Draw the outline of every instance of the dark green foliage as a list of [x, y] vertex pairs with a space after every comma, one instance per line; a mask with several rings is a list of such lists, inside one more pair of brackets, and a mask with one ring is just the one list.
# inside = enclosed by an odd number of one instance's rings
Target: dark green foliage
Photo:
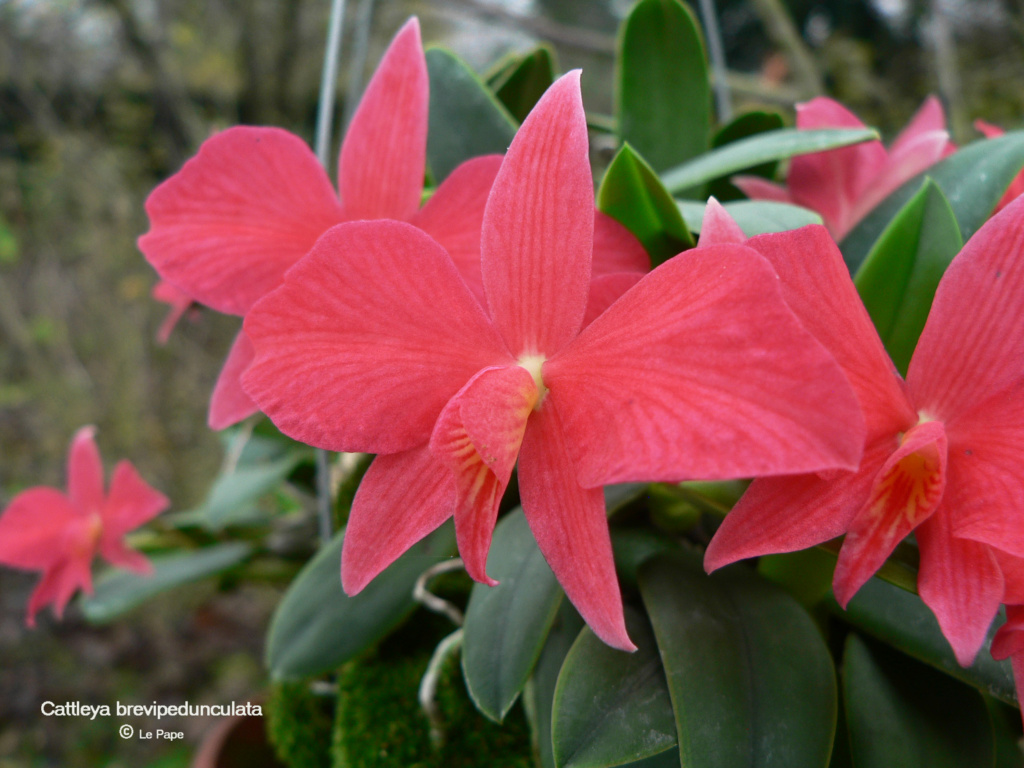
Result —
[[330, 751], [334, 702], [331, 698], [314, 694], [307, 681], [279, 683], [273, 686], [266, 707], [268, 736], [278, 757], [291, 768], [330, 768]]

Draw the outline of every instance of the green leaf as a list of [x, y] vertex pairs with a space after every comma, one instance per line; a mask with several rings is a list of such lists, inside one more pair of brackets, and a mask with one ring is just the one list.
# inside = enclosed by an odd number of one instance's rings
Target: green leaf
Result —
[[807, 768], [828, 766], [836, 724], [837, 698], [834, 669], [827, 647], [809, 615], [793, 598], [740, 565], [710, 577], [681, 559], [661, 556], [641, 567], [638, 582], [656, 634], [675, 713], [681, 763], [689, 768]]
[[904, 184], [875, 208], [839, 244], [852, 273], [857, 270], [890, 221], [920, 189], [926, 175], [942, 189], [956, 217], [962, 237], [966, 242], [989, 217], [1010, 183], [1024, 165], [1024, 131], [1014, 131], [997, 138], [979, 141], [961, 149]]
[[465, 617], [462, 665], [469, 692], [478, 709], [493, 720], [502, 721], [521, 691], [537, 660], [562, 598], [562, 590], [539, 549], [521, 510], [517, 510], [504, 517], [495, 530], [487, 565], [487, 574], [500, 582], [497, 587], [474, 584]]
[[585, 625], [569, 600], [562, 600], [531, 678], [524, 693], [525, 701], [531, 705], [525, 708], [532, 715], [531, 723], [543, 768], [555, 768], [552, 740], [552, 724], [553, 702], [558, 676], [566, 656]]
[[[821, 224], [822, 220], [819, 214], [806, 208], [790, 204], [772, 201], [762, 201], [743, 200], [725, 203], [723, 206], [749, 238], [760, 234], [786, 231], [812, 224]], [[677, 200], [677, 205], [690, 231], [700, 234], [706, 205], [704, 201]]]
[[963, 244], [955, 215], [940, 188], [927, 177], [923, 186], [893, 218], [879, 238], [856, 274], [855, 283], [863, 301], [893, 361], [904, 376], [930, 310], [935, 291], [948, 265], [961, 249]]
[[676, 742], [672, 710], [661, 662], [649, 625], [643, 615], [627, 607], [626, 620], [628, 631], [638, 650], [630, 654], [610, 648], [597, 638], [589, 628], [582, 632], [565, 658], [555, 690], [552, 728], [555, 763], [560, 768], [604, 768], [643, 759], [673, 748]]
[[711, 98], [704, 42], [697, 22], [689, 8], [677, 0], [639, 0], [623, 24], [619, 40], [616, 77], [616, 110], [620, 138], [635, 147], [658, 172], [676, 166], [705, 152], [709, 146], [711, 115]]
[[647, 491], [648, 483], [621, 483], [604, 486], [606, 513], [610, 517], [621, 509], [642, 496]]
[[[624, 583], [635, 584], [637, 579], [637, 572], [644, 563], [656, 556], [668, 552], [681, 553], [680, 546], [674, 539], [647, 528], [622, 528], [612, 527], [611, 532], [613, 551], [617, 572]], [[702, 558], [694, 553], [694, 562], [698, 564]]]
[[827, 602], [831, 610], [840, 618], [863, 632], [884, 642], [910, 656], [1007, 703], [1017, 704], [1011, 664], [1007, 661], [998, 662], [992, 659], [987, 641], [972, 666], [966, 669], [960, 667], [933, 614], [917, 596], [876, 578], [865, 583], [843, 611], [830, 596]]
[[878, 644], [869, 644], [851, 632], [846, 643], [843, 664], [844, 699], [853, 764], [860, 768], [981, 768], [994, 765], [993, 733], [984, 701], [977, 691]]
[[95, 624], [106, 623], [164, 591], [218, 574], [241, 563], [252, 554], [252, 546], [243, 542], [230, 542], [187, 552], [152, 556], [150, 560], [154, 570], [151, 576], [142, 576], [136, 573], [118, 569], [110, 569], [97, 579], [94, 594], [80, 600], [79, 604], [86, 619]]
[[430, 48], [426, 52], [430, 91], [427, 160], [435, 182], [439, 183], [464, 161], [480, 155], [505, 153], [516, 131], [516, 124], [513, 118], [470, 68], [452, 52], [439, 48]]
[[695, 245], [692, 236], [676, 204], [650, 166], [628, 144], [624, 144], [615, 156], [606, 171], [597, 194], [597, 208], [616, 219], [634, 234], [651, 256], [653, 267], [680, 252]]
[[302, 460], [308, 457], [308, 451], [294, 451], [284, 457], [267, 463], [257, 463], [250, 465], [239, 465], [232, 471], [217, 477], [206, 499], [200, 507], [192, 512], [196, 519], [211, 530], [220, 530], [229, 525], [251, 520], [255, 502], [281, 484]]
[[488, 85], [515, 120], [521, 123], [539, 99], [555, 79], [555, 55], [550, 46], [541, 45], [523, 55], [513, 55], [506, 64], [501, 65], [493, 77], [488, 78]]
[[701, 156], [661, 173], [661, 180], [671, 194], [681, 194], [686, 190], [764, 163], [789, 157], [832, 149], [878, 139], [878, 134], [872, 129], [819, 129], [813, 130], [779, 129], [758, 134], [710, 151]]
[[340, 579], [340, 560], [344, 531], [337, 535], [312, 558], [294, 580], [278, 606], [271, 623], [267, 642], [266, 663], [274, 679], [300, 678], [320, 674], [340, 665], [383, 637], [403, 620], [416, 606], [411, 594], [416, 581], [423, 572], [435, 564], [450, 557], [455, 551], [454, 530], [449, 522], [412, 547], [353, 598], [343, 594]]
[[[758, 134], [780, 129], [785, 126], [782, 117], [778, 112], [752, 111], [737, 116], [729, 123], [718, 130], [712, 139], [711, 148], [718, 148]], [[722, 202], [741, 199], [745, 197], [726, 177], [711, 181], [708, 187], [708, 194], [714, 196]], [[744, 170], [744, 174], [760, 176], [769, 179], [774, 178], [779, 162], [771, 161]]]

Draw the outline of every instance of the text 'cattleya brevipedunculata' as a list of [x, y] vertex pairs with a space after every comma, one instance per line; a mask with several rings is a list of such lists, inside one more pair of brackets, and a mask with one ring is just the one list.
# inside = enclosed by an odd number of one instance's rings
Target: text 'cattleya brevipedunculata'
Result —
[[601, 487], [614, 482], [726, 478], [856, 467], [863, 443], [863, 421], [852, 390], [832, 356], [803, 328], [782, 298], [777, 277], [764, 257], [744, 246], [727, 245], [684, 253], [648, 274], [583, 329], [593, 271], [594, 201], [585, 118], [576, 70], [558, 80], [538, 102], [510, 146], [486, 204], [481, 239], [481, 269], [486, 305], [477, 300], [444, 248], [422, 231], [401, 222], [354, 222], [333, 228], [246, 317], [245, 330], [255, 349], [255, 361], [243, 378], [247, 392], [287, 435], [330, 450], [378, 453], [355, 497], [341, 555], [345, 591], [355, 594], [413, 543], [454, 514], [459, 548], [471, 577], [491, 584], [485, 565], [499, 503], [517, 461], [521, 504], [538, 544], [566, 593], [598, 636], [617, 648], [634, 648], [625, 630]]

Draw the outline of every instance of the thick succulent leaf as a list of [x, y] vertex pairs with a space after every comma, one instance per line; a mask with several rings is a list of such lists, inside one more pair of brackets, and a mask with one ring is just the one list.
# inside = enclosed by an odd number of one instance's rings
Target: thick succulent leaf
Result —
[[695, 245], [690, 231], [675, 203], [652, 168], [629, 144], [624, 144], [612, 161], [605, 173], [597, 195], [597, 208], [619, 221], [639, 239], [652, 259], [652, 266], [656, 266], [680, 252]]
[[191, 520], [212, 530], [220, 530], [229, 525], [251, 520], [256, 502], [283, 482], [299, 463], [310, 456], [310, 450], [296, 449], [267, 461], [240, 462], [231, 471], [220, 474], [215, 480], [204, 502], [188, 515]]
[[860, 630], [917, 659], [994, 697], [1011, 704], [1016, 704], [1012, 668], [1009, 661], [995, 662], [988, 651], [991, 635], [972, 666], [965, 669], [958, 664], [949, 643], [942, 634], [934, 615], [917, 596], [878, 579], [870, 579], [851, 600], [844, 613], [830, 598], [829, 603], [839, 617]]
[[852, 272], [858, 269], [888, 224], [920, 189], [925, 175], [933, 180], [944, 192], [956, 217], [964, 242], [989, 218], [1007, 188], [1024, 165], [1024, 132], [1016, 131], [995, 139], [980, 141], [963, 148], [904, 184], [881, 203], [869, 214], [842, 240], [841, 249]]
[[[822, 220], [819, 214], [809, 209], [787, 203], [757, 200], [741, 200], [725, 203], [723, 206], [747, 237], [796, 229], [811, 224], [821, 224]], [[676, 202], [689, 231], [700, 234], [707, 204], [703, 201], [677, 200]]]
[[429, 124], [427, 144], [427, 161], [435, 182], [439, 183], [461, 163], [473, 157], [490, 154], [504, 154], [516, 131], [516, 124], [513, 118], [470, 68], [451, 51], [432, 47], [426, 53], [430, 92], [429, 105]]
[[993, 765], [993, 733], [984, 701], [977, 691], [876, 643], [869, 643], [851, 632], [846, 643], [843, 664], [844, 701], [853, 763], [859, 768], [980, 768]]
[[701, 156], [660, 173], [663, 184], [673, 194], [678, 194], [723, 176], [727, 176], [763, 163], [855, 144], [878, 139], [877, 133], [869, 129], [823, 129], [813, 130], [779, 129], [758, 134], [710, 151]]
[[164, 591], [218, 574], [241, 563], [252, 554], [252, 546], [243, 542], [231, 542], [188, 552], [154, 556], [148, 559], [153, 567], [152, 575], [145, 577], [125, 570], [109, 570], [97, 579], [94, 594], [80, 601], [80, 606], [86, 619], [96, 625], [114, 620], [126, 612]]
[[453, 525], [447, 524], [420, 541], [353, 598], [344, 594], [339, 576], [344, 530], [337, 535], [311, 559], [292, 583], [279, 604], [272, 620], [267, 640], [266, 662], [273, 679], [286, 679], [313, 676], [335, 668], [383, 637], [416, 607], [412, 595], [415, 582], [426, 569], [454, 554], [456, 550]]
[[[715, 133], [711, 142], [711, 148], [715, 149], [754, 135], [783, 128], [784, 123], [781, 115], [777, 112], [751, 111], [739, 115]], [[726, 177], [711, 182], [708, 187], [708, 193], [722, 201], [729, 201], [742, 198], [743, 194]], [[745, 174], [758, 176], [768, 179], [774, 178], [778, 165], [778, 161], [770, 161], [744, 170]]]
[[678, 0], [641, 0], [633, 8], [621, 29], [616, 72], [616, 109], [619, 135], [623, 141], [632, 144], [658, 172], [680, 164], [705, 152], [709, 147], [711, 115], [710, 85], [704, 44], [698, 23], [689, 8]]
[[944, 272], [963, 245], [955, 215], [941, 189], [929, 178], [921, 188], [894, 217], [872, 248], [856, 275], [855, 284], [891, 358], [904, 376], [931, 307], [936, 288]]
[[673, 748], [676, 742], [671, 703], [655, 641], [646, 618], [634, 610], [627, 608], [627, 627], [638, 648], [636, 652], [627, 654], [608, 647], [588, 628], [579, 636], [564, 661], [555, 691], [552, 727], [555, 762], [559, 768], [604, 768], [642, 759]]
[[488, 86], [516, 120], [521, 123], [542, 95], [554, 81], [556, 69], [554, 51], [550, 46], [540, 45], [525, 54], [511, 58], [494, 76], [488, 79]]
[[475, 583], [465, 617], [462, 665], [469, 692], [478, 709], [494, 720], [501, 721], [509, 711], [534, 667], [560, 604], [563, 593], [537, 545], [520, 509], [504, 517], [495, 530], [486, 571], [500, 583], [495, 588]]
[[687, 768], [729, 768], [752, 767], [807, 768], [828, 766], [838, 709], [835, 675], [829, 652], [812, 619], [791, 596], [740, 567], [710, 577], [678, 558], [658, 557], [641, 568], [638, 580], [657, 638], [675, 714], [681, 762]]
[[567, 654], [584, 627], [584, 622], [570, 602], [563, 600], [553, 622], [529, 683], [524, 694], [531, 705], [525, 708], [531, 717], [531, 725], [543, 768], [555, 768], [551, 729], [554, 695], [559, 673]]

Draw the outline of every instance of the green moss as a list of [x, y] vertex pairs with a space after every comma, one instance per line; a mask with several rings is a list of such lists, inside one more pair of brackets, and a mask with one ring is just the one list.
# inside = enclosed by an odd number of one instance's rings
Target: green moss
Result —
[[279, 759], [290, 768], [330, 768], [330, 752], [332, 721], [332, 698], [315, 695], [306, 681], [278, 683], [272, 687], [267, 706], [267, 718], [268, 736]]

